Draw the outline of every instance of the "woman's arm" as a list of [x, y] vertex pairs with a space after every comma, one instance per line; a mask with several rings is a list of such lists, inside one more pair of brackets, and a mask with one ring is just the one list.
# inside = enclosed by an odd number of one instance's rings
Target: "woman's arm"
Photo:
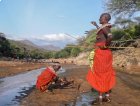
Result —
[[103, 31], [103, 33], [106, 39], [106, 45], [104, 46], [109, 46], [112, 40], [112, 34], [109, 27], [106, 27], [102, 29]]

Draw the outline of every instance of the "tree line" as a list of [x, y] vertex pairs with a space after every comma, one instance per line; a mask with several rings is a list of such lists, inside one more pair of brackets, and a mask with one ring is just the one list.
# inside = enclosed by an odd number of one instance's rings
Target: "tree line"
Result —
[[24, 59], [28, 60], [37, 59], [43, 59], [56, 58], [54, 59], [58, 58], [62, 58], [75, 57], [81, 52], [80, 48], [76, 47], [69, 47], [68, 45], [63, 49], [59, 51], [47, 51], [35, 49], [34, 50], [30, 50], [24, 47], [20, 47], [19, 45], [16, 45], [10, 42], [9, 41], [5, 36], [5, 34], [4, 33], [0, 33], [0, 57], [7, 57], [17, 59]]

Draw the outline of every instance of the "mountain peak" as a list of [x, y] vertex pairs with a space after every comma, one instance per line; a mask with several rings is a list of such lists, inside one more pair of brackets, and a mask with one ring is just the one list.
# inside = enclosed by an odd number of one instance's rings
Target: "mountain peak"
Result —
[[27, 45], [29, 45], [35, 47], [40, 47], [38, 46], [32, 42], [26, 39], [23, 40], [18, 40], [18, 41]]

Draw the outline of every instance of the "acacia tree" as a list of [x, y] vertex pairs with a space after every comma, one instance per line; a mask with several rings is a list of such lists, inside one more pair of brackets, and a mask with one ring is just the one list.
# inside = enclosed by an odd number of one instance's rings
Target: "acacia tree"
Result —
[[121, 15], [125, 14], [126, 16], [126, 14], [130, 16], [132, 16], [135, 12], [140, 11], [140, 0], [107, 0], [106, 5], [107, 10], [114, 15]]
[[114, 23], [115, 25], [116, 26], [120, 28], [127, 28], [131, 26], [137, 24], [130, 19], [123, 18], [121, 17], [117, 17]]
[[3, 56], [10, 56], [11, 52], [10, 45], [9, 41], [7, 40], [4, 33], [0, 33], [0, 55]]

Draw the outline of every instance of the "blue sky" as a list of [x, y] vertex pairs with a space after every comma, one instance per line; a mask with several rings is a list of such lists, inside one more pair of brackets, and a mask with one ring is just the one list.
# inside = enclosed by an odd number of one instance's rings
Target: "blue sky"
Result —
[[[38, 44], [48, 44], [50, 43], [49, 40], [53, 41], [53, 40], [61, 43], [62, 38], [64, 38], [63, 41], [67, 40], [66, 43], [68, 43], [69, 39], [73, 39], [65, 35], [64, 33], [67, 33], [71, 35], [76, 37], [80, 36], [84, 36], [85, 31], [90, 30], [94, 28], [90, 23], [93, 20], [98, 22], [99, 17], [101, 13], [105, 12], [104, 4], [103, 0], [0, 0], [0, 32], [2, 32], [13, 38], [27, 38], [34, 41], [36, 41], [32, 39], [41, 39], [42, 41], [39, 43], [38, 41]], [[43, 40], [43, 38], [46, 42], [43, 43]], [[47, 41], [48, 38], [48, 43]]]

